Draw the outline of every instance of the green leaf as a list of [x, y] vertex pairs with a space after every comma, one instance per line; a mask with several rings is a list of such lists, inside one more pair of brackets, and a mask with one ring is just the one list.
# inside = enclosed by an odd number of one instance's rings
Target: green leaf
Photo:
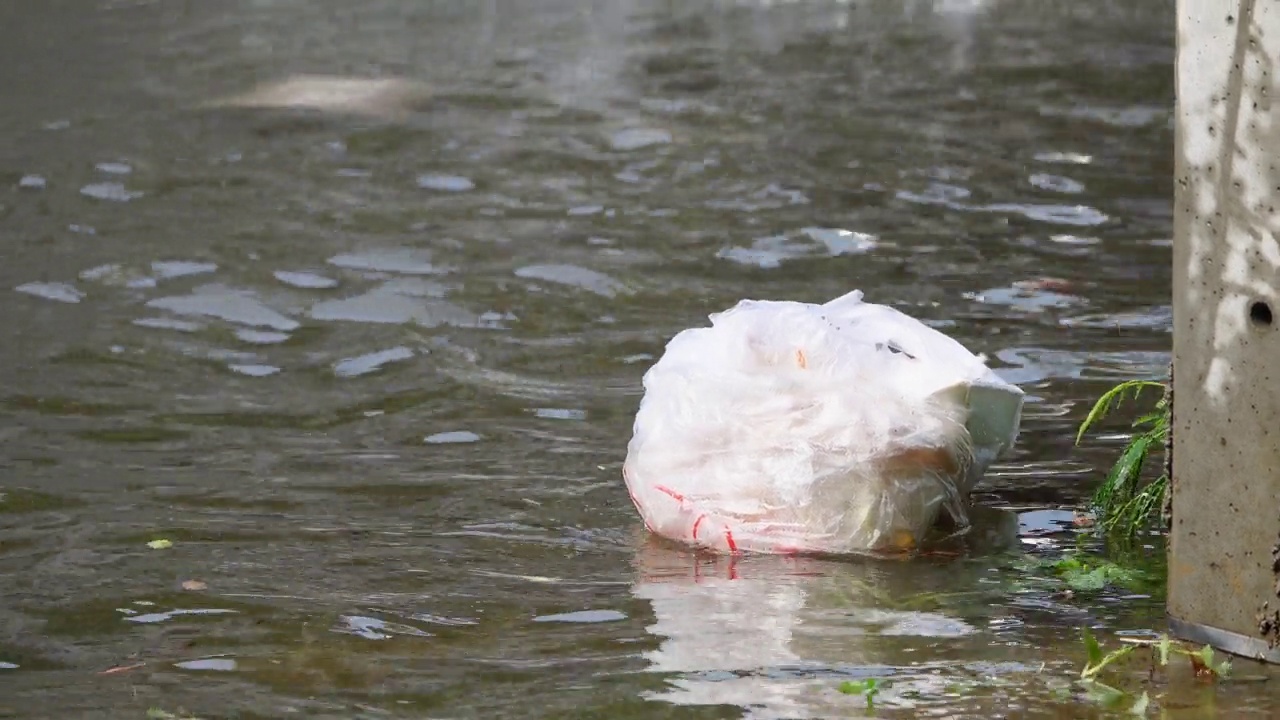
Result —
[[1125, 657], [1134, 651], [1136, 646], [1132, 645], [1126, 645], [1107, 654], [1104, 658], [1098, 670], [1100, 670], [1116, 662]]
[[1162, 409], [1157, 409], [1138, 418], [1132, 423], [1132, 427], [1137, 428], [1146, 426], [1155, 429], [1159, 429], [1164, 423], [1166, 416], [1166, 412]]
[[1207, 667], [1212, 668], [1214, 659], [1214, 651], [1212, 647], [1208, 645], [1204, 645], [1196, 655], [1203, 663]]
[[1087, 626], [1083, 627], [1083, 640], [1087, 654], [1087, 662], [1086, 671], [1091, 667], [1099, 666], [1103, 658], [1103, 653], [1100, 645]]
[[1118, 497], [1123, 503], [1134, 495], [1134, 487], [1140, 474], [1147, 455], [1155, 443], [1154, 439], [1145, 435], [1139, 435], [1132, 439], [1115, 463], [1095, 495], [1095, 502], [1104, 512], [1115, 507], [1117, 503], [1111, 499]]
[[1160, 666], [1167, 666], [1169, 661], [1169, 655], [1172, 642], [1168, 635], [1162, 635], [1157, 646], [1159, 661]]
[[1195, 652], [1175, 647], [1174, 650], [1187, 656], [1191, 661], [1193, 669], [1197, 677], [1202, 677], [1207, 674], [1219, 679], [1223, 679], [1229, 675], [1233, 667], [1229, 659], [1217, 664], [1213, 663], [1215, 655], [1212, 647], [1207, 645]]
[[147, 543], [147, 546], [152, 549], [158, 550], [167, 549], [173, 546], [173, 542], [166, 539], [156, 539]]
[[1140, 569], [1127, 567], [1099, 558], [1092, 558], [1077, 552], [1062, 558], [1050, 566], [1054, 574], [1061, 578], [1072, 590], [1084, 592], [1101, 590], [1108, 584], [1136, 590], [1144, 588], [1148, 576]]
[[1105, 516], [1100, 525], [1106, 533], [1123, 535], [1122, 540], [1131, 538], [1147, 523], [1149, 519], [1161, 511], [1168, 488], [1168, 477], [1162, 474], [1159, 478], [1143, 486], [1136, 496], [1114, 508]]
[[1130, 396], [1135, 400], [1145, 388], [1159, 388], [1163, 391], [1166, 387], [1162, 382], [1134, 380], [1121, 383], [1110, 390], [1098, 399], [1079, 428], [1076, 439], [1078, 445], [1086, 432], [1116, 409], [1126, 396]]
[[1053, 569], [1060, 574], [1064, 574], [1075, 571], [1084, 571], [1086, 568], [1077, 555], [1068, 555], [1059, 560], [1052, 565]]
[[957, 679], [947, 684], [943, 690], [945, 694], [964, 696], [969, 694], [982, 687], [983, 683], [974, 680], [964, 679]]
[[1069, 588], [1076, 591], [1097, 591], [1103, 589], [1106, 584], [1106, 568], [1100, 567], [1089, 571], [1068, 573], [1063, 577]]
[[1105, 707], [1114, 707], [1124, 700], [1127, 694], [1120, 690], [1095, 680], [1086, 679], [1081, 681], [1085, 688], [1087, 697], [1091, 700]]
[[1165, 383], [1146, 380], [1135, 380], [1118, 384], [1099, 398], [1078, 430], [1076, 442], [1080, 443], [1086, 432], [1119, 407], [1124, 401], [1137, 398], [1148, 389], [1160, 388], [1163, 392], [1153, 406], [1131, 423], [1138, 432], [1130, 438], [1092, 497], [1092, 503], [1098, 512], [1097, 528], [1113, 540], [1132, 540], [1148, 522], [1162, 510], [1168, 484], [1166, 477], [1144, 485], [1142, 478], [1143, 469], [1150, 454], [1166, 444], [1171, 420], [1170, 389]]
[[861, 680], [852, 680], [842, 682], [838, 687], [839, 692], [849, 695], [863, 695], [866, 700], [866, 705], [868, 709], [874, 709], [874, 698], [878, 694], [881, 687], [887, 687], [889, 683], [880, 681], [874, 678], [869, 678]]
[[1150, 701], [1147, 692], [1144, 691], [1140, 698], [1138, 699], [1130, 709], [1130, 713], [1134, 715], [1145, 716], [1147, 713]]
[[841, 693], [848, 694], [863, 694], [876, 692], [879, 684], [878, 680], [874, 678], [867, 678], [869, 679], [844, 681], [839, 685], [838, 689]]
[[1133, 645], [1127, 645], [1104, 655], [1101, 646], [1086, 626], [1083, 630], [1083, 639], [1087, 654], [1087, 662], [1085, 667], [1081, 672], [1081, 680], [1090, 680], [1105, 668], [1130, 654], [1137, 647]]

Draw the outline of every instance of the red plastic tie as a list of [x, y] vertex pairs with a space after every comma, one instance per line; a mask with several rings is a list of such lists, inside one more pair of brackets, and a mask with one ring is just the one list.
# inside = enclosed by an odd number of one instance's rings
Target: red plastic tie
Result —
[[679, 502], [684, 502], [685, 498], [682, 494], [674, 490], [663, 485], [654, 485], [654, 489], [655, 489], [668, 495]]
[[725, 529], [725, 535], [729, 551], [735, 553], [739, 551], [733, 537], [732, 532], [726, 524]]

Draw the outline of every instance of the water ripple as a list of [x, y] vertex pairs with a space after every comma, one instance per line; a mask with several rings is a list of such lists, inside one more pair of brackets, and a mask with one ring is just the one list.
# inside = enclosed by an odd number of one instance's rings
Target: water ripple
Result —
[[258, 299], [253, 291], [236, 289], [221, 285], [208, 285], [197, 288], [191, 295], [155, 298], [145, 303], [149, 307], [166, 310], [181, 315], [212, 317], [232, 323], [256, 327], [264, 327], [284, 332], [290, 332], [300, 327], [298, 322], [274, 310]]

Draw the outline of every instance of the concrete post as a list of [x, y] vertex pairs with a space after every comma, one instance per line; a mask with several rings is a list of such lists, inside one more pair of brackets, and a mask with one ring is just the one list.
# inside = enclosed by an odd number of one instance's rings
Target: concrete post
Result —
[[1280, 405], [1280, 206], [1280, 119], [1272, 106], [1280, 48], [1280, 3], [1273, 0], [1178, 0], [1178, 23], [1175, 224], [1173, 289], [1175, 386], [1173, 415], [1172, 494], [1168, 605], [1172, 634], [1236, 654], [1280, 663]]

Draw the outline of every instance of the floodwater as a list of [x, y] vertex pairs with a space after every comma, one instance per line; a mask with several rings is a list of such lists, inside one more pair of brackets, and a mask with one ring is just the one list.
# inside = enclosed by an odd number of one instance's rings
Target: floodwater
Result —
[[[1105, 641], [1163, 630], [1161, 592], [1066, 595], [1027, 568], [1027, 559], [1062, 552], [1073, 533], [1040, 534], [1095, 486], [1120, 437], [1073, 448], [1074, 428], [1095, 396], [1118, 378], [1161, 376], [1170, 350], [1173, 3], [1165, 1], [837, 0], [48, 0], [0, 4], [0, 287], [6, 324], [0, 350], [0, 717], [400, 718], [539, 717], [856, 718], [866, 702], [836, 690], [844, 679], [891, 678], [875, 709], [882, 717], [1081, 717], [1096, 712], [1070, 683], [1083, 661], [1078, 629], [1090, 624]], [[903, 562], [701, 557], [646, 539], [619, 477], [643, 373], [673, 334], [744, 297], [822, 301], [858, 287], [955, 335], [1029, 392], [1021, 443], [979, 493], [979, 524], [959, 554]], [[1269, 714], [1265, 682], [1193, 689], [1185, 707]], [[1146, 551], [1158, 569], [1163, 544], [1155, 537]]]

